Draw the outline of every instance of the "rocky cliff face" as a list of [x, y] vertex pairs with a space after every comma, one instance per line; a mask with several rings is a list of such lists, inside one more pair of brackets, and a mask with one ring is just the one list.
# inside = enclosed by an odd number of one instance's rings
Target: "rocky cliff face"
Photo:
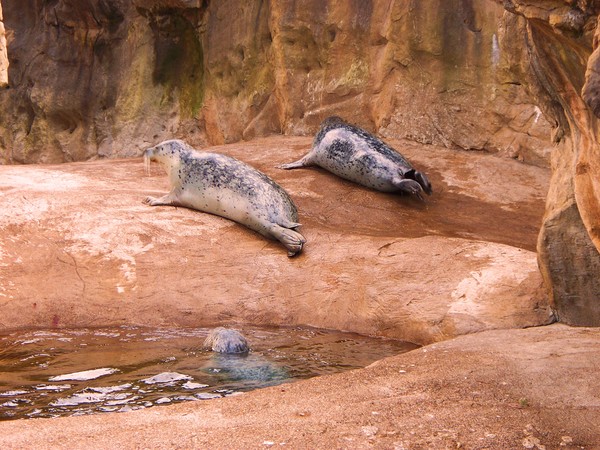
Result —
[[0, 88], [5, 88], [8, 84], [8, 60], [6, 48], [6, 36], [3, 22], [2, 7], [0, 3]]
[[[194, 61], [199, 61], [193, 47], [187, 49], [185, 38], [196, 33], [190, 25], [177, 27], [181, 35], [172, 36], [173, 22], [189, 23], [175, 14], [172, 19], [161, 21], [156, 15], [149, 18], [142, 16], [130, 1], [45, 1], [29, 0], [24, 2], [4, 1], [5, 22], [10, 34], [8, 52], [10, 63], [9, 77], [10, 89], [2, 93], [1, 159], [5, 162], [60, 162], [110, 156], [131, 156], [139, 153], [139, 148], [176, 133], [192, 134], [195, 130], [193, 125], [187, 129], [188, 105], [195, 97], [186, 90], [196, 75]], [[181, 42], [183, 50], [171, 52], [174, 40]], [[184, 71], [176, 65], [182, 61], [191, 61]], [[173, 100], [180, 95], [186, 97], [185, 102]]]
[[390, 138], [407, 138], [424, 143], [497, 152], [537, 164], [547, 164], [549, 124], [510, 70], [517, 49], [501, 24], [504, 9], [496, 3], [467, 0], [332, 2], [317, 0], [254, 1], [148, 0], [120, 1], [92, 0], [3, 0], [6, 24], [9, 31], [10, 90], [0, 94], [0, 162], [59, 162], [103, 157], [139, 155], [144, 147], [161, 139], [181, 136], [195, 144], [221, 144], [273, 133], [313, 134], [322, 118], [335, 113]]
[[555, 125], [554, 138], [560, 144], [552, 158], [553, 176], [547, 199], [546, 212], [538, 244], [539, 263], [560, 319], [567, 323], [579, 325], [600, 325], [600, 253], [600, 155], [598, 123], [600, 98], [600, 68], [598, 42], [600, 30], [598, 23], [599, 3], [592, 1], [557, 1], [515, 1], [503, 2], [508, 10], [526, 19], [524, 36], [529, 56], [528, 67], [522, 66], [523, 77], [546, 114]]

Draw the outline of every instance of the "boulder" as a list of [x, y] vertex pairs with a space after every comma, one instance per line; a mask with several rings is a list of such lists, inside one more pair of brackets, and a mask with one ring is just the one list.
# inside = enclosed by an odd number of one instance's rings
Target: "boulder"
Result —
[[598, 69], [598, 38], [599, 34], [598, 17], [600, 7], [597, 2], [511, 0], [502, 3], [512, 12], [525, 19], [521, 26], [529, 56], [522, 59], [521, 78], [530, 88], [538, 104], [555, 127], [553, 135], [558, 145], [552, 156], [553, 173], [546, 203], [546, 210], [538, 242], [540, 267], [554, 308], [560, 321], [574, 325], [589, 326], [600, 325], [600, 180], [600, 141], [598, 115], [600, 75]]

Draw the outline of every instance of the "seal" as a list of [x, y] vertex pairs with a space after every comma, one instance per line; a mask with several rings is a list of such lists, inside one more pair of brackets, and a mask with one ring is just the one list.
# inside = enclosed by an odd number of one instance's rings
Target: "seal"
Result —
[[230, 328], [218, 327], [210, 331], [203, 345], [203, 349], [215, 352], [204, 365], [202, 370], [219, 380], [219, 384], [227, 384], [232, 382], [245, 388], [256, 387], [264, 387], [288, 380], [290, 376], [286, 368], [273, 363], [260, 354], [254, 354], [250, 352], [250, 348], [247, 341], [239, 331]]
[[431, 196], [432, 190], [431, 185], [425, 174], [418, 171], [397, 151], [378, 138], [358, 127], [349, 124], [337, 116], [332, 116], [323, 121], [313, 143], [312, 149], [298, 161], [278, 166], [283, 169], [292, 169], [316, 165], [325, 169], [343, 178], [373, 189], [385, 192], [402, 192], [412, 194], [423, 200], [422, 191]]
[[229, 329], [222, 327], [217, 327], [210, 332], [203, 344], [203, 348], [214, 352], [232, 354], [243, 354], [248, 353], [250, 349], [247, 341], [243, 335], [238, 331], [234, 329]]
[[147, 149], [144, 153], [144, 163], [148, 171], [150, 161], [156, 161], [164, 166], [170, 179], [171, 191], [161, 198], [146, 197], [144, 203], [153, 206], [164, 205], [181, 206], [221, 216], [242, 224], [266, 237], [280, 241], [288, 249], [288, 257], [300, 253], [306, 240], [296, 229], [300, 226], [298, 222], [297, 208], [285, 190], [265, 174], [234, 158], [222, 154], [196, 151], [182, 140], [169, 140]]

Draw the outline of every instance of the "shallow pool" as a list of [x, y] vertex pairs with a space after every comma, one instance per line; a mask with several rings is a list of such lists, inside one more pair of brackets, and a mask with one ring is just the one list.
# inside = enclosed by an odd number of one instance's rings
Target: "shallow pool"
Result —
[[153, 329], [136, 327], [118, 328], [20, 331], [0, 335], [0, 420], [71, 415], [134, 410], [158, 405], [217, 398], [271, 385], [363, 367], [382, 358], [414, 349], [415, 345], [399, 341], [367, 337], [355, 334], [307, 328], [239, 328], [249, 341], [252, 350], [247, 356], [218, 354], [202, 350], [201, 346], [210, 329]]

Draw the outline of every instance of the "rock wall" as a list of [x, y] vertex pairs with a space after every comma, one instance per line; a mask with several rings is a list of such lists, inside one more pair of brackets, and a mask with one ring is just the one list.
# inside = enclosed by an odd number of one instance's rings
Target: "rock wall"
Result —
[[[178, 132], [192, 135], [197, 124], [195, 120], [187, 121], [191, 114], [186, 110], [197, 94], [189, 95], [188, 89], [191, 84], [202, 82], [201, 76], [197, 81], [197, 45], [172, 51], [175, 40], [183, 42], [197, 31], [185, 19], [176, 14], [164, 20], [158, 15], [144, 18], [130, 1], [47, 1], [29, 0], [22, 2], [4, 1], [5, 23], [12, 35], [8, 48], [10, 62], [9, 79], [11, 88], [1, 93], [2, 119], [0, 129], [0, 162], [59, 162], [104, 157], [138, 155], [139, 148]], [[172, 30], [176, 25], [179, 33], [174, 37]], [[178, 101], [179, 95], [185, 96], [185, 101]]]
[[501, 24], [503, 8], [491, 1], [456, 0], [300, 1], [116, 0], [4, 0], [6, 25], [9, 30], [10, 90], [0, 93], [0, 163], [60, 162], [95, 158], [139, 155], [149, 144], [172, 136], [185, 138], [196, 145], [227, 143], [275, 133], [311, 135], [325, 116], [335, 113], [390, 138], [404, 138], [451, 147], [489, 151], [541, 165], [548, 164], [550, 126], [525, 89], [510, 71], [519, 42], [508, 38]]
[[599, 2], [587, 1], [514, 1], [504, 2], [505, 7], [512, 12], [525, 18], [524, 38], [529, 56], [526, 67], [521, 67], [522, 74], [538, 103], [555, 126], [554, 138], [560, 143], [552, 158], [553, 176], [547, 199], [545, 216], [538, 242], [539, 263], [560, 321], [576, 325], [600, 325], [600, 149], [599, 145], [600, 61], [598, 14], [600, 10]]
[[8, 67], [9, 63], [6, 48], [6, 37], [5, 30], [3, 22], [2, 7], [0, 2], [0, 89], [8, 86]]

